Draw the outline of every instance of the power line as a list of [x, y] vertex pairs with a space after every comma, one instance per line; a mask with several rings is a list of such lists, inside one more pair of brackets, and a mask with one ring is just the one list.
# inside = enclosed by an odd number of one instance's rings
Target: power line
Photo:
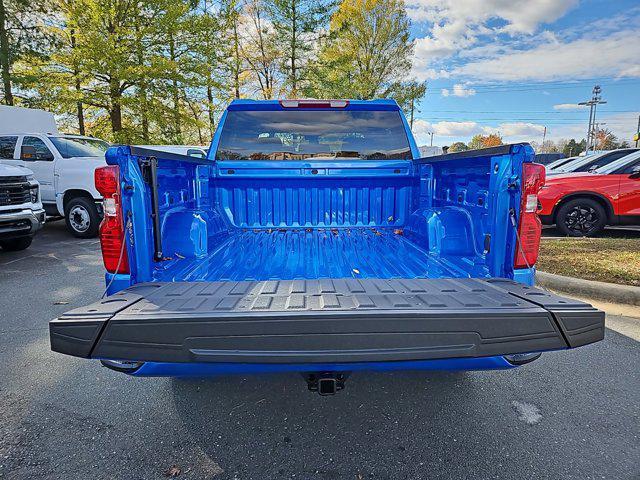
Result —
[[[462, 85], [467, 90], [473, 90], [474, 94], [493, 93], [523, 92], [530, 91], [540, 91], [555, 90], [570, 89], [583, 88], [584, 84], [575, 83], [568, 85], [525, 87], [516, 87], [496, 86], [495, 88], [489, 87], [479, 87], [471, 85]], [[640, 79], [628, 79], [630, 80], [622, 84], [623, 80], [613, 83], [601, 84], [609, 87], [622, 86], [627, 86], [633, 84], [640, 83]], [[444, 89], [452, 90], [454, 87], [437, 87]], [[428, 89], [427, 94], [432, 93], [430, 94], [439, 93], [436, 91], [429, 91]]]
[[[475, 83], [481, 88], [490, 88], [494, 87], [499, 88], [506, 86], [531, 86], [532, 82], [538, 85], [550, 85], [573, 84], [592, 84], [595, 82], [602, 85], [604, 81], [610, 81], [610, 80], [618, 82], [629, 81], [636, 81], [639, 79], [635, 77], [592, 77], [594, 78], [589, 78], [577, 80], [570, 79], [564, 80], [546, 80], [534, 81], [512, 82], [507, 81], [497, 82]], [[469, 86], [474, 86], [473, 82], [469, 82]]]

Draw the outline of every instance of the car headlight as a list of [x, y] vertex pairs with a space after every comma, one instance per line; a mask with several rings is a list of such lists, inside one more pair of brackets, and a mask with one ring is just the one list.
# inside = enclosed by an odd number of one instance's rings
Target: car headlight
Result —
[[30, 194], [31, 202], [33, 203], [37, 203], [38, 201], [38, 191], [39, 189], [37, 185], [35, 185], [30, 188]]
[[26, 180], [29, 181], [34, 181], [35, 179], [33, 174], [30, 174], [26, 176]]

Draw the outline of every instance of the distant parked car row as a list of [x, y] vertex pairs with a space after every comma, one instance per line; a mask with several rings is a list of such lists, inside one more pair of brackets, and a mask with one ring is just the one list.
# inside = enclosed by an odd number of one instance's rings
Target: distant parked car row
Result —
[[627, 148], [608, 151], [590, 155], [564, 158], [551, 163], [546, 166], [547, 176], [552, 175], [575, 172], [583, 172], [594, 171], [599, 168], [607, 165], [623, 157], [640, 150], [636, 148]]
[[540, 215], [543, 223], [548, 225], [555, 224], [559, 231], [565, 235], [578, 237], [597, 235], [608, 225], [640, 225], [640, 149], [631, 148], [615, 150], [592, 155], [558, 160], [546, 166], [547, 176], [545, 185], [538, 195]]

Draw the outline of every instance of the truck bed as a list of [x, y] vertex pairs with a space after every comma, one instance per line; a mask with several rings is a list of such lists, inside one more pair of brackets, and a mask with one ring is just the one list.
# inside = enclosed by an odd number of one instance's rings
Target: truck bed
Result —
[[154, 279], [158, 281], [195, 281], [345, 278], [431, 278], [489, 277], [485, 263], [472, 257], [435, 255], [421, 247], [418, 240], [402, 229], [372, 227], [368, 228], [300, 229], [235, 229], [218, 237], [205, 257], [183, 258], [170, 252], [165, 252], [172, 259], [159, 265], [154, 272]]

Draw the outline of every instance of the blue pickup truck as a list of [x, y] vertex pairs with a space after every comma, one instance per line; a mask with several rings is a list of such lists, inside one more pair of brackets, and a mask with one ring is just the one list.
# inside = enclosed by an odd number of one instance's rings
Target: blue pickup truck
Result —
[[403, 113], [394, 101], [298, 100], [270, 101], [233, 100], [222, 117], [206, 158], [169, 153], [131, 146], [116, 146], [106, 152], [107, 166], [96, 171], [96, 186], [104, 198], [104, 219], [99, 232], [106, 274], [107, 297], [95, 303], [69, 312], [50, 322], [51, 349], [65, 354], [100, 360], [107, 367], [136, 376], [169, 376], [272, 372], [301, 372], [312, 390], [331, 395], [342, 388], [350, 372], [366, 370], [436, 369], [447, 370], [508, 369], [534, 360], [544, 351], [573, 348], [602, 340], [604, 333], [604, 314], [587, 304], [548, 293], [533, 286], [541, 229], [536, 195], [544, 182], [544, 167], [532, 162], [534, 151], [523, 143], [422, 159]]

